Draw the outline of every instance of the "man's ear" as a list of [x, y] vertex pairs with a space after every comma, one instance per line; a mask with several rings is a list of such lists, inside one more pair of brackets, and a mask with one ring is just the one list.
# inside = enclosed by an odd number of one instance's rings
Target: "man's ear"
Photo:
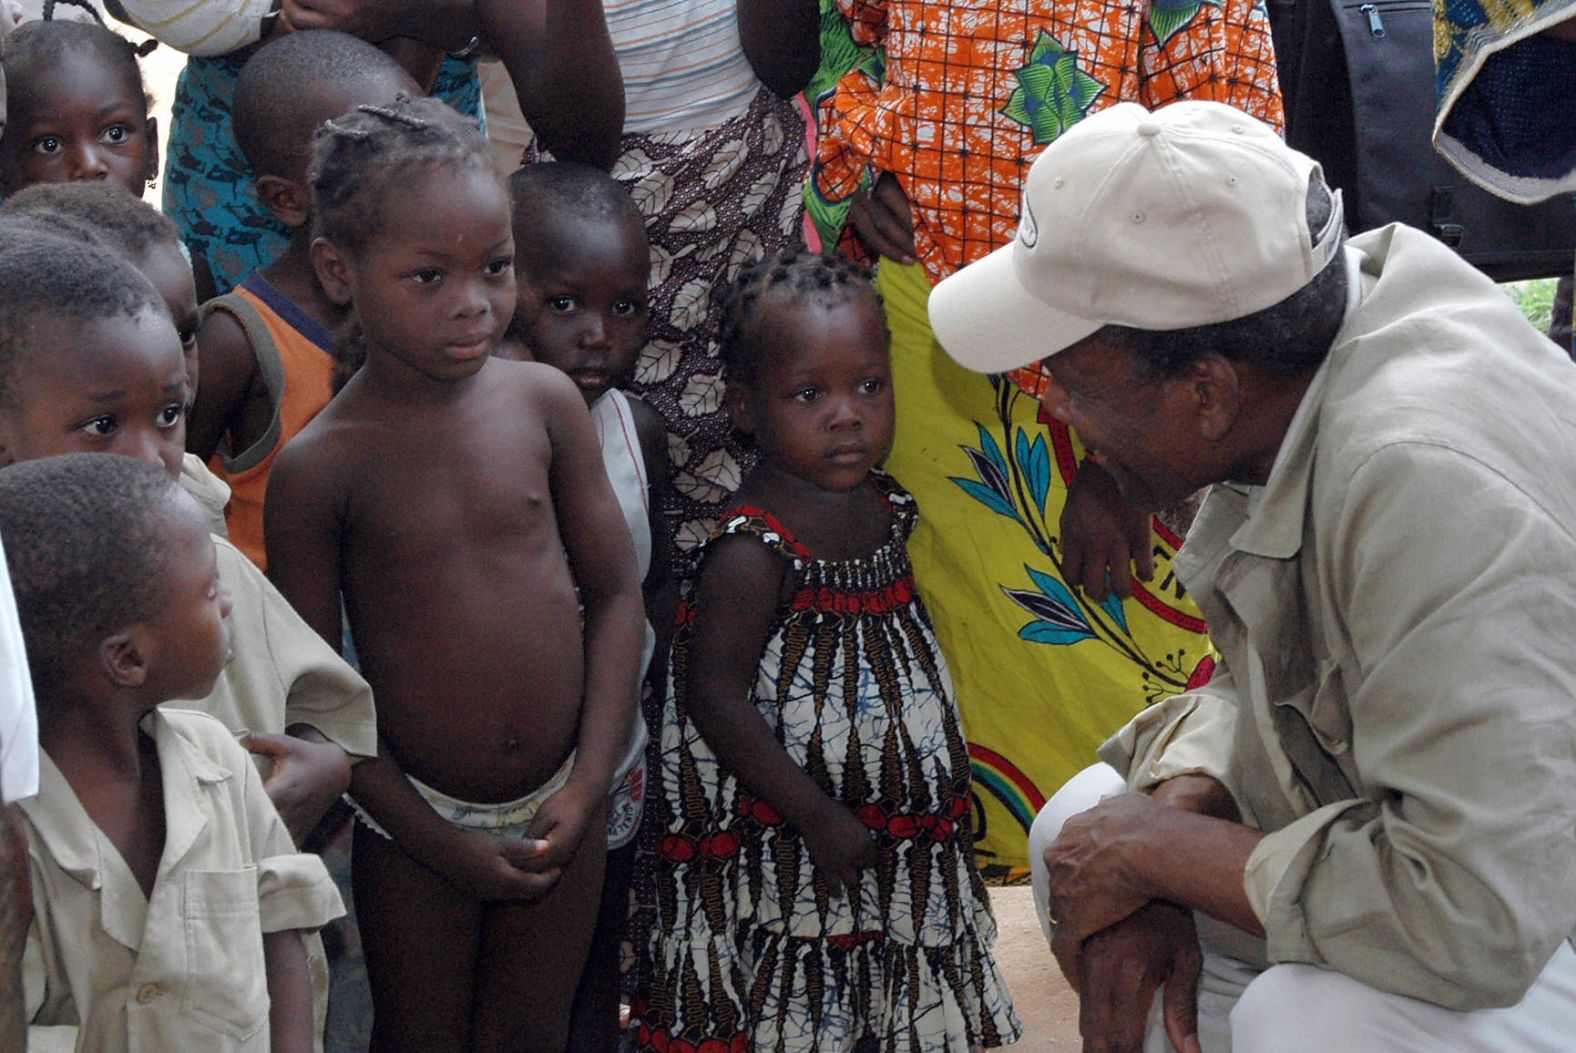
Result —
[[1200, 436], [1212, 442], [1220, 442], [1238, 421], [1242, 411], [1242, 377], [1236, 364], [1215, 352], [1203, 354], [1190, 365], [1183, 379], [1193, 400]]
[[293, 230], [304, 226], [311, 220], [310, 189], [296, 181], [273, 175], [261, 175], [254, 184], [255, 193], [268, 212], [279, 222]]
[[151, 182], [157, 179], [160, 169], [160, 156], [157, 118], [151, 116], [146, 119], [145, 128], [145, 139], [147, 143], [147, 158], [145, 180]]
[[146, 635], [138, 625], [107, 637], [98, 646], [99, 667], [114, 686], [125, 688], [139, 688], [145, 683], [148, 672]]
[[340, 306], [348, 306], [352, 300], [352, 284], [353, 268], [349, 258], [343, 251], [326, 238], [320, 237], [313, 240], [310, 247], [310, 256], [320, 284], [331, 301]]
[[754, 435], [756, 428], [756, 424], [750, 402], [750, 392], [745, 385], [729, 380], [725, 386], [725, 401], [733, 426], [742, 433]]

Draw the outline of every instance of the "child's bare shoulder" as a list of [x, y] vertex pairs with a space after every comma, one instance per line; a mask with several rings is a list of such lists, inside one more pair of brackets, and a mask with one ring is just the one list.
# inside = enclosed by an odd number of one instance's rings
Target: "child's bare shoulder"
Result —
[[492, 358], [486, 365], [489, 381], [512, 391], [524, 392], [546, 404], [555, 404], [567, 397], [580, 398], [578, 390], [567, 374], [552, 366], [537, 362]]

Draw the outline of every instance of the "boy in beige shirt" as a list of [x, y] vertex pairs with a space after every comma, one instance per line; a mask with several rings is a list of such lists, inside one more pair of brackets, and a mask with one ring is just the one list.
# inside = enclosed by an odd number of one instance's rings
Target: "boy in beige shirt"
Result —
[[33, 461], [0, 472], [0, 529], [16, 543], [6, 551], [40, 707], [40, 794], [23, 805], [36, 911], [24, 962], [24, 990], [32, 1025], [73, 1027], [75, 1050], [309, 1051], [313, 1043], [312, 994], [303, 936], [344, 911], [321, 860], [296, 850], [247, 754], [221, 724], [206, 715], [158, 707], [162, 701], [205, 696], [228, 659], [230, 601], [201, 512], [164, 471], [123, 456], [76, 454]]

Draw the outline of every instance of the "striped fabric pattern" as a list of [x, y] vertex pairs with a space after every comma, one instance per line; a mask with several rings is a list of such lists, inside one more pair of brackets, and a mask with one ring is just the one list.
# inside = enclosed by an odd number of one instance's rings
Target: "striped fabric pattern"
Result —
[[723, 123], [746, 112], [759, 84], [741, 47], [736, 12], [736, 0], [604, 0], [604, 8], [618, 63], [624, 79], [627, 104], [624, 132], [647, 133], [708, 128]]

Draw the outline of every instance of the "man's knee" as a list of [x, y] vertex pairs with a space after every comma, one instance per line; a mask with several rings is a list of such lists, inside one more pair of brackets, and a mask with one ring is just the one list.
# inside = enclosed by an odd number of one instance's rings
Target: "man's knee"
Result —
[[1031, 880], [1038, 918], [1048, 941], [1050, 937], [1047, 915], [1048, 899], [1048, 875], [1044, 861], [1044, 853], [1056, 839], [1066, 821], [1072, 816], [1095, 806], [1103, 796], [1126, 792], [1125, 782], [1115, 769], [1103, 763], [1098, 763], [1079, 772], [1060, 788], [1040, 810], [1030, 830], [1028, 852], [1031, 869]]
[[1374, 1045], [1373, 1029], [1383, 1016], [1374, 1002], [1385, 997], [1382, 993], [1343, 974], [1302, 964], [1278, 964], [1268, 969], [1247, 985], [1230, 1014], [1232, 1053], [1328, 1053], [1337, 1049], [1354, 1051], [1382, 1048]]

